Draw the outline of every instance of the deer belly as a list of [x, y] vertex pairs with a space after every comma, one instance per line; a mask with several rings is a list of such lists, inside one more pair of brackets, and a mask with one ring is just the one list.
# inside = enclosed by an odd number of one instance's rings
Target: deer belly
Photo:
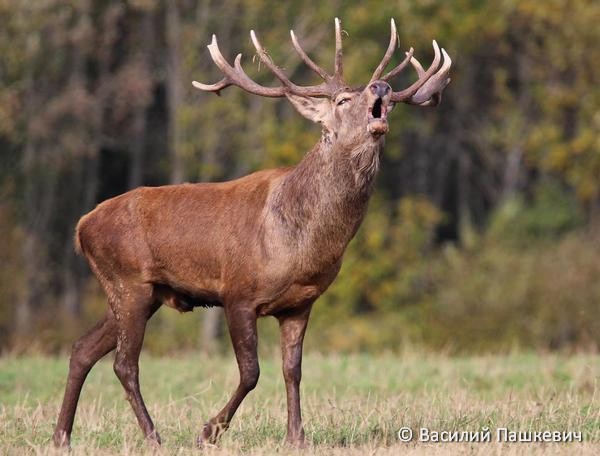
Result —
[[196, 307], [222, 307], [222, 303], [216, 295], [206, 292], [191, 294], [176, 290], [166, 285], [155, 285], [155, 297], [164, 304], [177, 310], [180, 312], [187, 312], [192, 311]]

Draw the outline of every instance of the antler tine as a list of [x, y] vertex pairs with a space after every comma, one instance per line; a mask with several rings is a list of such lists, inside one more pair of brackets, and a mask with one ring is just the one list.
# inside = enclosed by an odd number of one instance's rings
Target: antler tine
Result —
[[331, 76], [311, 59], [302, 48], [299, 43], [297, 39], [293, 30], [290, 30], [290, 32], [292, 43], [296, 51], [301, 58], [306, 64], [310, 68], [326, 81], [330, 80]]
[[241, 66], [241, 54], [236, 55], [234, 67], [229, 64], [223, 56], [218, 46], [216, 35], [213, 34], [211, 43], [207, 47], [215, 64], [226, 75], [223, 79], [214, 84], [203, 84], [193, 80], [193, 86], [201, 90], [208, 91], [217, 93], [221, 90], [231, 85], [235, 85], [251, 93], [267, 97], [283, 97], [287, 91], [285, 87], [265, 87], [258, 84], [249, 77], [244, 71]]
[[226, 88], [233, 84], [228, 77], [225, 77], [218, 82], [213, 84], [204, 84], [197, 81], [192, 81], [192, 85], [197, 88], [204, 91], [214, 92], [219, 96], [221, 90]]
[[259, 41], [253, 29], [250, 32], [251, 40], [257, 52], [260, 59], [275, 75], [286, 87], [293, 88], [295, 84], [292, 83], [278, 66], [274, 64], [272, 60], [263, 47]]
[[397, 31], [394, 19], [392, 17], [391, 22], [391, 28], [390, 41], [388, 47], [384, 56], [382, 60], [374, 72], [371, 78], [371, 82], [380, 78], [383, 72], [387, 66], [396, 48], [397, 44]]
[[[413, 96], [427, 81], [436, 71], [438, 69], [441, 58], [440, 49], [436, 41], [433, 39], [434, 57], [433, 61], [428, 69], [419, 77], [417, 81], [407, 88], [399, 92], [393, 92], [391, 99], [396, 102], [405, 101]], [[410, 60], [412, 61], [413, 57], [411, 56]]]
[[425, 73], [425, 71], [420, 63], [415, 57], [411, 57], [410, 60], [410, 62], [415, 70], [416, 70], [418, 77], [421, 78]]
[[[248, 91], [248, 87], [258, 89], [262, 91], [267, 90], [274, 95], [264, 95], [265, 96], [280, 97], [285, 96], [287, 90], [283, 87], [265, 87], [258, 84], [247, 75], [241, 66], [241, 59], [242, 55], [240, 52], [236, 57], [234, 63], [234, 68], [236, 73], [239, 77], [239, 81], [244, 85], [238, 85]], [[262, 95], [264, 93], [256, 93]]]
[[389, 72], [384, 75], [381, 79], [385, 81], [388, 81], [400, 73], [408, 64], [410, 62], [414, 52], [414, 49], [411, 47], [408, 52], [405, 53], [406, 55], [405, 59], [402, 62]]
[[314, 86], [299, 86], [289, 80], [282, 70], [278, 66], [274, 64], [270, 57], [262, 46], [253, 30], [250, 31], [251, 39], [260, 59], [275, 75], [284, 85], [290, 93], [308, 96], [329, 96], [333, 92], [327, 84], [321, 84]]
[[333, 78], [341, 81], [343, 78], [342, 48], [342, 41], [340, 20], [336, 16], [335, 21], [335, 55], [334, 74]]
[[[410, 104], [417, 104], [423, 106], [436, 106], [441, 100], [441, 93], [450, 82], [450, 78], [448, 76], [452, 61], [446, 51], [443, 49], [441, 50], [444, 60], [442, 67], [421, 86], [410, 99]], [[412, 63], [420, 77], [425, 73], [420, 63], [416, 59], [410, 63]]]

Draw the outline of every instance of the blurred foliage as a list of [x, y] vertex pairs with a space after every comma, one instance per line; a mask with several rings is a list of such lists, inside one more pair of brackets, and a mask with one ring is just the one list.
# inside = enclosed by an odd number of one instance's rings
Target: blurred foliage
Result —
[[544, 240], [555, 241], [565, 234], [580, 226], [583, 220], [581, 213], [573, 197], [566, 192], [554, 181], [545, 180], [540, 182], [534, 187], [532, 196], [528, 202], [521, 195], [514, 195], [499, 205], [491, 217], [487, 231], [488, 236], [494, 239], [505, 241], [510, 241], [525, 247], [531, 243], [539, 242]]
[[[435, 37], [453, 57], [453, 81], [436, 111], [407, 106], [395, 109], [374, 199], [365, 222], [348, 249], [340, 277], [316, 305], [307, 338], [309, 348], [321, 350], [395, 350], [410, 343], [459, 352], [505, 351], [518, 347], [545, 349], [598, 349], [600, 332], [594, 318], [600, 301], [599, 223], [600, 191], [600, 3], [589, 0], [523, 0], [442, 2], [434, 0], [288, 3], [248, 0], [82, 0], [37, 0], [33, 2], [0, 0], [0, 258], [0, 349], [58, 351], [104, 312], [104, 298], [83, 262], [72, 254], [72, 232], [78, 218], [100, 201], [139, 185], [158, 185], [176, 181], [173, 170], [183, 167], [185, 181], [228, 180], [260, 168], [294, 165], [317, 140], [320, 133], [284, 101], [257, 98], [231, 87], [218, 97], [193, 90], [190, 81], [212, 82], [221, 78], [205, 47], [214, 32], [227, 59], [242, 51], [244, 68], [261, 83], [273, 85], [274, 77], [257, 64], [247, 31], [254, 28], [274, 60], [299, 84], [317, 81], [291, 50], [287, 29], [294, 28], [306, 51], [328, 70], [333, 62], [333, 17], [340, 16], [344, 27], [345, 71], [351, 84], [365, 84], [387, 46], [389, 17], [397, 21], [401, 48], [390, 64], [396, 64], [410, 45], [423, 64], [431, 58], [430, 40]], [[198, 346], [201, 312], [183, 316], [164, 309], [151, 322], [146, 345], [157, 353]], [[266, 339], [276, 339], [277, 326], [263, 325]], [[405, 74], [393, 83], [397, 89], [409, 83], [414, 74]]]
[[450, 248], [437, 266], [444, 277], [438, 283], [438, 290], [427, 311], [430, 324], [429, 332], [425, 335], [426, 345], [458, 351], [482, 352], [492, 350], [509, 351], [516, 348], [533, 347], [546, 350], [572, 348], [583, 350], [597, 350], [600, 326], [594, 316], [597, 312], [600, 289], [597, 282], [600, 266], [597, 260], [600, 249], [600, 238], [581, 234], [566, 236], [550, 247], [531, 246], [527, 249], [484, 240], [477, 254], [461, 254]]

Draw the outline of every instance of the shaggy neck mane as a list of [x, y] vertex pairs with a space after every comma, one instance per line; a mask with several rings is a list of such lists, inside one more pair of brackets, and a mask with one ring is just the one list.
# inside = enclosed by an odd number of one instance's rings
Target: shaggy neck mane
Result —
[[332, 246], [335, 251], [343, 250], [355, 233], [365, 214], [369, 198], [372, 192], [374, 179], [379, 167], [380, 154], [383, 146], [383, 139], [363, 138], [345, 138], [345, 144], [354, 144], [347, 147], [332, 135], [324, 134], [321, 139], [296, 167], [285, 177], [276, 191], [271, 203], [271, 209], [290, 237], [307, 248], [314, 248], [317, 252]]

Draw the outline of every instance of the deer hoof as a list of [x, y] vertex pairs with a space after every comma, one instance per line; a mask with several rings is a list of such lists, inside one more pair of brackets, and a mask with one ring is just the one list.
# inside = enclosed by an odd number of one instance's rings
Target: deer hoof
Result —
[[304, 437], [300, 438], [288, 438], [290, 437], [286, 438], [286, 444], [291, 447], [294, 448], [299, 449], [303, 449], [307, 448], [307, 445], [305, 440]]
[[209, 443], [208, 441], [204, 440], [202, 436], [198, 436], [196, 441], [196, 445], [198, 449], [217, 448], [217, 445], [213, 443]]
[[146, 441], [149, 447], [157, 449], [161, 448], [161, 438], [157, 431], [153, 430], [151, 433], [146, 436]]
[[214, 423], [210, 421], [204, 425], [200, 434], [197, 439], [197, 444], [198, 448], [215, 447], [217, 441], [220, 436], [228, 427], [228, 423]]
[[55, 447], [58, 448], [70, 449], [70, 438], [68, 434], [64, 431], [56, 431], [53, 436], [53, 442]]

